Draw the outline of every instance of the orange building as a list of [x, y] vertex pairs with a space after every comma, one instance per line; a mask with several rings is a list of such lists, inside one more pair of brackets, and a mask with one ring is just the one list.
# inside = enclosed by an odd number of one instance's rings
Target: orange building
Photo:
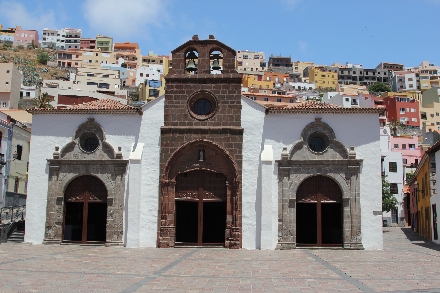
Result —
[[142, 60], [139, 45], [136, 43], [127, 42], [123, 43], [115, 43], [114, 46], [114, 52], [116, 55], [116, 61], [120, 58], [124, 59], [124, 61], [127, 65], [128, 70], [129, 69], [137, 69], [140, 65]]

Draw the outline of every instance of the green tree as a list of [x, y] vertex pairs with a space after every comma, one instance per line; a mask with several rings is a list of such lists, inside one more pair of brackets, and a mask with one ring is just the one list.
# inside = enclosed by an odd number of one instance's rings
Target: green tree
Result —
[[414, 175], [414, 173], [412, 172], [408, 172], [410, 173], [406, 173], [406, 184], [407, 184], [413, 179]]
[[393, 91], [391, 89], [386, 83], [382, 82], [376, 82], [368, 87], [369, 92], [379, 93], [384, 92], [389, 92]]
[[41, 64], [46, 65], [49, 59], [49, 55], [45, 52], [42, 51], [37, 54], [37, 61]]
[[39, 96], [33, 99], [32, 100], [33, 104], [35, 108], [52, 108], [54, 107], [50, 104], [51, 100], [51, 99], [46, 91], [45, 93], [40, 94]]
[[396, 209], [398, 203], [396, 198], [391, 192], [390, 187], [390, 183], [386, 180], [386, 176], [382, 176], [382, 211], [386, 212], [390, 212], [392, 210]]

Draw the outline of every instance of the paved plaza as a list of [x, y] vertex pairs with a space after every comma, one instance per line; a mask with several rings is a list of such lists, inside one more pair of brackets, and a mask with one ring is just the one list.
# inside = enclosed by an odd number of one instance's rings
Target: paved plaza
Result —
[[283, 251], [233, 250], [209, 248], [181, 248], [167, 249], [137, 248], [67, 245], [37, 245], [5, 243], [0, 245], [0, 271], [1, 277], [0, 292], [210, 292], [384, 292], [440, 292], [440, 246], [423, 240], [408, 228], [384, 228], [384, 240], [385, 246], [383, 251], [359, 251], [308, 249], [287, 250]]

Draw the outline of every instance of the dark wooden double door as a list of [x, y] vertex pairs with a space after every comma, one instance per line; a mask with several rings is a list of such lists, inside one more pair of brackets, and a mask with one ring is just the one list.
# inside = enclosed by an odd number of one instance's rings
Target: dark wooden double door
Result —
[[325, 176], [314, 176], [307, 179], [298, 187], [296, 205], [296, 242], [298, 246], [342, 246], [343, 241], [342, 228], [343, 221], [342, 198], [342, 194], [340, 188], [336, 182], [330, 178]]
[[91, 243], [102, 242], [106, 242], [107, 207], [107, 191], [102, 181], [95, 177], [91, 176], [82, 176], [73, 180], [66, 189], [64, 200], [64, 216], [63, 241], [68, 242]]
[[176, 241], [176, 245], [192, 245], [196, 246], [215, 245], [224, 245], [225, 241], [226, 218], [227, 210], [226, 205], [227, 201], [226, 199], [227, 195], [226, 178], [224, 174], [201, 170], [199, 171], [192, 171], [177, 175], [176, 180], [175, 205]]

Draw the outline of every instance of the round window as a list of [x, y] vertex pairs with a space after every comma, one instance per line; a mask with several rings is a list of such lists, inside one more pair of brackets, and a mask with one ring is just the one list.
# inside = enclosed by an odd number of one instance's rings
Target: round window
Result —
[[198, 115], [209, 115], [211, 112], [212, 106], [209, 100], [205, 98], [201, 98], [196, 101], [194, 105], [194, 112]]
[[83, 134], [82, 134], [80, 138], [80, 148], [85, 152], [94, 152], [99, 146], [99, 140], [95, 133], [87, 132]]
[[198, 120], [206, 120], [214, 116], [217, 110], [217, 100], [215, 96], [211, 92], [207, 91], [199, 91], [189, 97], [188, 102], [188, 111], [190, 115], [194, 118]]
[[310, 134], [310, 135], [308, 139], [308, 145], [311, 150], [315, 152], [323, 152], [328, 146], [328, 137], [323, 133], [318, 132]]

